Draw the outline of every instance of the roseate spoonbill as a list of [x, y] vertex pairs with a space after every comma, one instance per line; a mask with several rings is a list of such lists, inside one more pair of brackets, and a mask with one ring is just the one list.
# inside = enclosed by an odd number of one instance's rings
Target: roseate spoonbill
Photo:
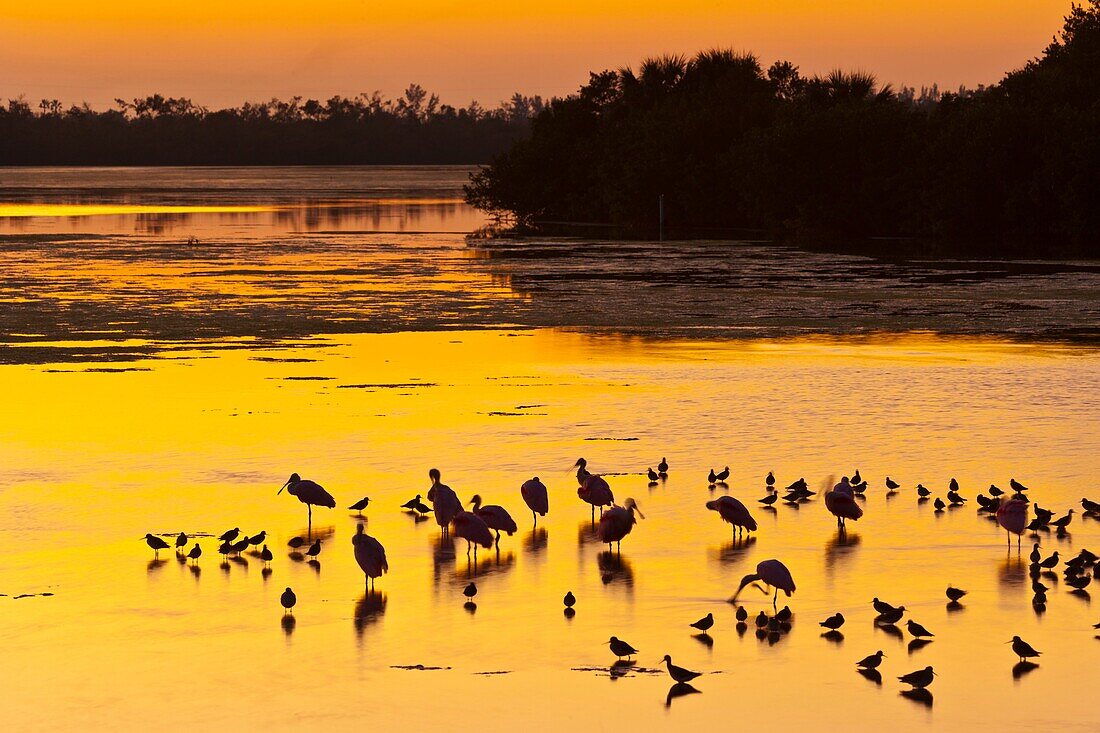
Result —
[[453, 490], [448, 486], [441, 483], [441, 472], [433, 467], [429, 472], [432, 485], [428, 492], [427, 497], [432, 503], [437, 523], [440, 527], [443, 536], [448, 536], [448, 527], [461, 509], [461, 503]]
[[709, 484], [713, 485], [718, 482], [717, 476], [713, 468], [709, 470], [708, 479]]
[[1019, 658], [1020, 662], [1024, 662], [1029, 658], [1041, 656], [1041, 652], [1037, 651], [1029, 644], [1023, 640], [1018, 635], [1012, 637], [1012, 639], [1006, 643], [1012, 644], [1012, 650]]
[[686, 683], [702, 675], [702, 672], [696, 672], [677, 666], [673, 664], [670, 656], [666, 654], [661, 661], [666, 664], [667, 671], [674, 681], [678, 683]]
[[582, 486], [578, 490], [578, 496], [592, 507], [591, 511], [592, 521], [594, 521], [594, 512], [596, 507], [601, 507], [601, 518], [604, 512], [603, 506], [614, 506], [614, 496], [607, 481], [598, 475], [590, 474], [584, 481]]
[[264, 544], [260, 554], [260, 558], [265, 564], [269, 564], [273, 559], [273, 554], [270, 550], [266, 544]]
[[255, 535], [248, 538], [249, 544], [254, 547], [262, 545], [266, 539], [266, 531], [262, 531]]
[[239, 535], [240, 531], [238, 527], [228, 530], [218, 537], [218, 540], [222, 542], [233, 542]]
[[298, 536], [295, 536], [288, 541], [288, 546], [293, 549], [298, 549], [304, 545], [306, 540]]
[[402, 508], [414, 511], [421, 500], [421, 495], [417, 494], [414, 498], [409, 500], [400, 506]]
[[658, 473], [651, 468], [647, 468], [647, 476], [650, 483], [657, 483], [660, 477]]
[[284, 489], [301, 502], [307, 505], [309, 523], [311, 523], [313, 505], [323, 506], [329, 508], [335, 508], [336, 504], [335, 499], [320, 485], [310, 480], [302, 480], [298, 473], [293, 473], [278, 493], [282, 493]]
[[856, 663], [858, 667], [871, 670], [876, 669], [880, 666], [882, 660], [886, 655], [880, 650], [875, 653], [868, 656]]
[[184, 532], [180, 532], [175, 541], [175, 547], [177, 552], [181, 552], [182, 548], [186, 546], [189, 540], [188, 536]]
[[769, 507], [775, 504], [778, 499], [778, 495], [775, 493], [770, 493], [765, 497], [757, 501]]
[[150, 533], [147, 533], [143, 538], [150, 548], [154, 550], [154, 556], [156, 559], [159, 555], [159, 550], [169, 548], [169, 544], [161, 538], [157, 537]]
[[545, 516], [548, 512], [548, 496], [547, 487], [540, 481], [538, 475], [520, 485], [520, 490], [521, 496], [528, 507], [532, 512], [534, 525], [537, 525], [537, 519], [539, 515]]
[[925, 628], [911, 619], [907, 621], [907, 629], [911, 635], [917, 638], [935, 636]]
[[482, 498], [476, 493], [471, 499], [472, 512], [485, 522], [489, 529], [495, 531], [495, 543], [499, 545], [500, 533], [505, 532], [510, 536], [514, 534], [517, 529], [517, 525], [508, 512], [502, 507], [498, 505], [482, 505]]
[[633, 647], [628, 643], [613, 636], [612, 636], [607, 644], [610, 645], [611, 652], [617, 656], [620, 660], [624, 657], [629, 657], [638, 653], [638, 650]]
[[312, 558], [314, 558], [320, 554], [321, 550], [321, 541], [322, 540], [318, 539], [309, 547], [305, 554]]
[[201, 546], [196, 543], [191, 549], [188, 554], [188, 558], [197, 563], [197, 560], [201, 557], [202, 553]]
[[467, 555], [473, 547], [475, 562], [477, 548], [479, 544], [488, 549], [492, 548], [494, 544], [493, 534], [484, 520], [475, 513], [463, 510], [459, 504], [459, 509], [452, 519], [453, 531], [458, 537], [467, 540]]
[[854, 484], [858, 484], [862, 482], [862, 478], [861, 477], [860, 472], [857, 468], [850, 481]]
[[374, 587], [374, 580], [388, 571], [388, 564], [384, 547], [378, 540], [365, 533], [363, 523], [358, 523], [356, 535], [352, 539], [354, 551], [354, 556], [358, 564], [363, 571], [372, 591]]
[[667, 458], [663, 457], [658, 465], [658, 472], [660, 476], [667, 476], [668, 469], [669, 467], [666, 459]]
[[290, 587], [286, 587], [280, 598], [280, 602], [284, 610], [284, 616], [288, 613], [293, 613], [292, 610], [296, 604], [297, 600], [296, 596]]
[[756, 531], [757, 523], [742, 502], [731, 496], [726, 495], [714, 500], [706, 502], [706, 509], [718, 512], [722, 520], [732, 525], [734, 534], [739, 536], [744, 530]]
[[1071, 522], [1075, 510], [1070, 508], [1064, 516], [1049, 523], [1058, 528], [1063, 531]]
[[629, 534], [636, 523], [635, 513], [644, 519], [644, 515], [637, 507], [635, 500], [627, 497], [623, 506], [613, 506], [602, 514], [597, 530], [600, 541], [609, 545], [615, 543], [621, 554], [621, 540]]
[[894, 491], [900, 488], [900, 484], [894, 481], [893, 481], [888, 475], [885, 480], [885, 485], [889, 491]]
[[962, 598], [967, 595], [968, 591], [950, 586], [948, 586], [946, 590], [946, 596], [953, 602], [958, 602]]
[[769, 487], [774, 487], [776, 480], [773, 474], [770, 470], [765, 480], [766, 485]]
[[821, 626], [833, 630], [837, 630], [843, 626], [845, 622], [845, 617], [839, 612], [818, 623]]
[[477, 595], [478, 591], [476, 584], [474, 582], [470, 582], [463, 590], [463, 594], [470, 602]]
[[730, 474], [730, 466], [725, 466], [723, 470], [715, 474], [716, 482], [725, 482], [729, 478]]
[[705, 634], [713, 627], [714, 623], [713, 613], [708, 613], [706, 616], [689, 625]]
[[1023, 533], [1028, 523], [1028, 516], [1027, 505], [1020, 500], [1012, 499], [1002, 504], [996, 511], [997, 522], [1006, 532], [1008, 546], [1011, 547], [1011, 534], [1016, 534], [1018, 538], [1018, 549], [1020, 545], [1020, 537]]
[[756, 568], [756, 573], [747, 575], [742, 578], [739, 587], [732, 600], [735, 600], [737, 596], [745, 586], [758, 581], [762, 581], [775, 589], [773, 600], [773, 609], [777, 604], [777, 596], [781, 589], [789, 597], [797, 590], [789, 569], [780, 561], [776, 559], [768, 559], [759, 563]]
[[843, 528], [847, 519], [857, 520], [863, 516], [863, 510], [856, 502], [853, 495], [853, 489], [847, 477], [842, 477], [841, 481], [825, 494], [824, 498], [826, 509], [837, 518], [837, 526]]
[[910, 685], [916, 689], [921, 689], [925, 688], [933, 682], [935, 674], [932, 666], [928, 666], [923, 669], [898, 677], [899, 681]]
[[362, 517], [362, 511], [369, 505], [370, 499], [369, 497], [364, 497], [348, 507], [349, 510], [353, 510], [357, 512], [358, 516]]
[[563, 603], [567, 608], [571, 608], [575, 605], [576, 601], [574, 594], [569, 590], [565, 595], [563, 599]]

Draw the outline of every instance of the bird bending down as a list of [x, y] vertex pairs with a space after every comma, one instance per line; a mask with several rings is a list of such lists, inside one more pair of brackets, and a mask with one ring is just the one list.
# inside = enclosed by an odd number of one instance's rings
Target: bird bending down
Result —
[[1016, 499], [1012, 499], [1002, 504], [996, 511], [996, 518], [1000, 527], [1006, 531], [1007, 542], [1009, 547], [1011, 546], [1011, 534], [1016, 534], [1018, 549], [1020, 545], [1020, 539], [1028, 523], [1028, 511], [1026, 502]]
[[614, 496], [607, 481], [598, 475], [587, 474], [578, 489], [578, 496], [592, 507], [591, 512], [592, 521], [595, 521], [595, 508], [600, 506], [602, 518], [604, 506], [614, 506]]
[[493, 534], [484, 520], [475, 513], [463, 510], [459, 503], [459, 509], [452, 519], [452, 529], [455, 535], [467, 541], [467, 555], [473, 549], [475, 561], [478, 544], [490, 550], [494, 543]]
[[545, 516], [548, 512], [548, 495], [547, 488], [536, 476], [521, 485], [520, 490], [522, 498], [532, 513], [534, 524], [537, 525], [537, 520], [538, 516]]
[[511, 537], [517, 530], [517, 525], [508, 512], [502, 507], [498, 505], [482, 505], [482, 498], [476, 494], [471, 499], [472, 512], [483, 520], [488, 527], [495, 532], [495, 542], [499, 545], [500, 533], [505, 532]]
[[717, 512], [724, 521], [731, 524], [736, 535], [740, 535], [743, 530], [753, 531], [757, 530], [757, 523], [742, 502], [731, 496], [725, 495], [706, 503], [706, 509]]
[[644, 515], [637, 507], [635, 500], [627, 497], [623, 506], [613, 506], [601, 515], [597, 531], [600, 541], [610, 546], [615, 543], [621, 554], [621, 540], [629, 534], [636, 523], [635, 513], [644, 519]]
[[374, 580], [388, 571], [388, 563], [383, 545], [376, 539], [365, 533], [364, 524], [358, 523], [356, 535], [352, 537], [355, 560], [363, 571], [372, 591], [374, 587]]
[[[759, 563], [756, 568], [756, 573], [747, 575], [742, 578], [738, 590], [730, 600], [735, 601], [739, 593], [749, 584], [761, 581], [775, 589], [773, 600], [773, 608], [777, 606], [777, 596], [781, 589], [789, 597], [797, 590], [789, 569], [780, 561], [776, 559], [769, 559]], [[761, 587], [762, 592], [767, 592]]]
[[461, 504], [455, 492], [448, 486], [441, 483], [441, 472], [433, 467], [428, 473], [432, 483], [427, 495], [427, 499], [432, 502], [434, 514], [443, 536], [448, 536], [448, 528], [457, 514], [461, 511]]
[[329, 508], [335, 508], [336, 504], [335, 499], [320, 485], [310, 480], [303, 480], [297, 473], [293, 473], [277, 494], [281, 494], [284, 489], [302, 503], [307, 505], [309, 521], [311, 525], [313, 504]]
[[847, 519], [856, 521], [863, 516], [863, 511], [854, 498], [853, 489], [847, 477], [842, 477], [841, 481], [824, 495], [826, 509], [837, 518], [837, 526], [843, 528]]

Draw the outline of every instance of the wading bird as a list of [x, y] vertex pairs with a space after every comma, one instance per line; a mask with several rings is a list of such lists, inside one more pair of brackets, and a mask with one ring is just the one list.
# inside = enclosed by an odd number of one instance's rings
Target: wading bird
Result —
[[189, 540], [188, 536], [184, 532], [180, 532], [175, 541], [175, 547], [177, 552], [182, 552], [182, 548], [186, 546]]
[[248, 538], [248, 542], [250, 546], [256, 547], [261, 545], [265, 542], [266, 538], [266, 531], [262, 531], [255, 535]]
[[614, 496], [607, 481], [598, 475], [587, 473], [577, 492], [582, 501], [590, 504], [592, 521], [595, 522], [595, 507], [601, 507], [601, 516], [604, 514], [603, 506], [614, 506]]
[[511, 537], [517, 530], [517, 525], [508, 512], [502, 507], [498, 505], [482, 505], [482, 498], [476, 494], [471, 499], [472, 512], [483, 520], [488, 527], [495, 532], [495, 542], [499, 545], [500, 533], [505, 532]]
[[767, 487], [774, 487], [776, 480], [773, 473], [770, 470], [765, 480], [765, 482]]
[[946, 590], [946, 596], [953, 602], [958, 602], [962, 598], [967, 595], [967, 591], [950, 586], [948, 586]]
[[286, 587], [280, 598], [280, 602], [284, 610], [284, 615], [291, 613], [293, 608], [296, 604], [297, 600], [296, 596], [290, 587]]
[[321, 541], [322, 540], [318, 539], [309, 547], [305, 554], [312, 558], [316, 558], [320, 554], [321, 550]]
[[837, 518], [837, 526], [841, 528], [845, 527], [846, 520], [850, 519], [856, 521], [863, 516], [863, 511], [856, 501], [853, 495], [853, 489], [847, 477], [842, 477], [841, 481], [825, 494], [824, 498], [826, 509]]
[[935, 675], [932, 666], [927, 666], [926, 668], [898, 677], [899, 681], [910, 685], [914, 688], [919, 689], [925, 688], [932, 683]]
[[739, 536], [744, 530], [757, 531], [757, 523], [742, 502], [731, 496], [726, 495], [714, 500], [706, 502], [706, 509], [718, 512], [722, 520], [732, 525], [734, 534]]
[[449, 531], [448, 527], [463, 507], [456, 494], [449, 486], [441, 483], [441, 472], [433, 467], [429, 472], [429, 476], [432, 483], [427, 495], [427, 499], [432, 502], [434, 514], [443, 536], [447, 536]]
[[1023, 501], [1012, 499], [1000, 505], [996, 512], [998, 525], [1006, 531], [1007, 543], [1011, 547], [1011, 534], [1016, 534], [1018, 549], [1020, 545], [1020, 539], [1028, 523], [1028, 513], [1027, 506]]
[[665, 663], [669, 675], [676, 683], [686, 683], [700, 676], [702, 672], [696, 672], [677, 666], [673, 664], [670, 656], [666, 654], [661, 661]]
[[169, 549], [169, 544], [161, 538], [157, 537], [150, 533], [147, 533], [143, 538], [151, 549], [153, 549], [155, 558], [159, 557], [159, 549]]
[[188, 553], [188, 557], [195, 563], [197, 563], [197, 560], [201, 557], [202, 553], [201, 545], [195, 544]]
[[476, 514], [463, 510], [459, 504], [459, 509], [452, 519], [452, 530], [456, 536], [467, 541], [467, 554], [469, 555], [472, 547], [475, 560], [478, 544], [490, 550], [494, 544], [494, 537], [485, 521]]
[[472, 599], [477, 595], [478, 591], [476, 584], [474, 582], [470, 582], [463, 590], [463, 594], [468, 600], [468, 602], [472, 602]]
[[352, 539], [355, 560], [363, 571], [372, 591], [374, 587], [374, 580], [388, 571], [388, 564], [384, 547], [378, 540], [365, 533], [363, 523], [358, 523], [356, 535]]
[[690, 626], [700, 631], [705, 635], [714, 624], [713, 613], [708, 613], [706, 616], [690, 624]]
[[545, 516], [548, 512], [548, 496], [547, 487], [540, 481], [538, 475], [520, 485], [520, 492], [524, 501], [532, 513], [534, 525], [537, 525], [537, 520], [538, 516]]
[[610, 546], [614, 543], [621, 554], [621, 540], [629, 534], [636, 523], [635, 513], [643, 519], [646, 518], [638, 508], [634, 498], [627, 498], [622, 506], [613, 506], [601, 515], [597, 531], [600, 541]]
[[661, 477], [667, 476], [668, 469], [669, 467], [666, 458], [662, 456], [662, 458], [658, 465], [658, 472]]
[[265, 564], [269, 564], [273, 559], [273, 554], [265, 543], [260, 553], [260, 558]]
[[417, 506], [421, 501], [421, 494], [417, 494], [414, 498], [409, 500], [400, 506], [403, 508], [411, 511], [415, 511]]
[[347, 508], [357, 512], [358, 516], [362, 516], [362, 511], [368, 506], [370, 501], [369, 497], [364, 497]]
[[911, 619], [907, 621], [907, 629], [911, 635], [917, 638], [934, 636], [934, 634], [930, 632], [921, 625]]
[[819, 623], [820, 626], [836, 631], [843, 626], [845, 622], [845, 617], [839, 612]]
[[607, 643], [610, 647], [611, 652], [620, 660], [624, 657], [630, 657], [638, 653], [638, 650], [625, 641], [621, 640], [612, 635]]
[[650, 483], [653, 484], [657, 483], [660, 477], [660, 475], [651, 468], [647, 468], [647, 476]]
[[769, 507], [776, 503], [778, 499], [778, 494], [774, 493], [770, 493], [763, 498], [757, 501]]
[[715, 474], [715, 478], [717, 482], [725, 482], [729, 478], [730, 474], [730, 466], [725, 466], [723, 470]]
[[306, 541], [303, 537], [295, 536], [288, 541], [288, 546], [293, 549], [298, 549], [304, 545]]
[[302, 503], [307, 505], [309, 522], [311, 526], [312, 506], [315, 505], [334, 509], [336, 505], [335, 499], [320, 485], [310, 480], [302, 480], [298, 473], [293, 473], [277, 494], [281, 494], [284, 489]]
[[238, 536], [240, 532], [239, 528], [235, 526], [235, 528], [228, 530], [218, 537], [218, 540], [222, 542], [231, 542], [235, 540]]
[[888, 490], [892, 492], [900, 488], [900, 484], [894, 481], [888, 476], [887, 476], [885, 480], [885, 484]]
[[1075, 510], [1070, 508], [1064, 516], [1049, 523], [1056, 527], [1060, 530], [1064, 530], [1071, 522]]
[[563, 598], [563, 603], [566, 608], [573, 608], [576, 602], [576, 599], [574, 595], [571, 591], [568, 591]]
[[886, 655], [880, 650], [875, 653], [868, 656], [856, 663], [858, 667], [865, 669], [877, 669]]
[[1013, 652], [1019, 657], [1020, 662], [1024, 662], [1029, 658], [1041, 656], [1041, 652], [1037, 651], [1033, 647], [1023, 640], [1018, 636], [1013, 636], [1010, 641], [1004, 643], [1011, 643]]
[[747, 575], [742, 578], [738, 589], [730, 601], [736, 600], [737, 596], [745, 586], [758, 581], [762, 581], [775, 589], [773, 600], [773, 609], [777, 604], [777, 597], [780, 590], [784, 591], [789, 598], [796, 589], [791, 573], [783, 563], [776, 559], [768, 559], [759, 563], [756, 568], [756, 573]]

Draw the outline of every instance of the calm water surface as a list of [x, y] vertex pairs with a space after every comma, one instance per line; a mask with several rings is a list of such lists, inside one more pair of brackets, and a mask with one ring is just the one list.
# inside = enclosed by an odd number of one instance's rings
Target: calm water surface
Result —
[[[947, 335], [928, 332], [919, 312], [905, 334], [819, 328], [796, 307], [787, 338], [761, 337], [739, 310], [715, 306], [710, 327], [679, 323], [689, 296], [705, 307], [732, 298], [714, 287], [646, 286], [645, 305], [628, 307], [632, 257], [595, 275], [538, 250], [486, 255], [447, 230], [477, 217], [456, 203], [452, 221], [430, 199], [453, 197], [463, 175], [405, 171], [420, 180], [401, 189], [390, 170], [345, 175], [291, 170], [323, 190], [325, 175], [349, 198], [386, 187], [437, 218], [384, 231], [311, 234], [266, 212], [172, 212], [172, 228], [143, 229], [140, 213], [93, 213], [86, 206], [278, 206], [319, 196], [313, 190], [265, 192], [253, 172], [142, 174], [123, 186], [113, 171], [22, 178], [3, 171], [4, 204], [86, 207], [74, 217], [0, 217], [6, 278], [0, 375], [8, 418], [0, 424], [0, 544], [1, 722], [14, 729], [314, 729], [472, 727], [488, 730], [673, 730], [738, 725], [787, 729], [1001, 730], [1024, 724], [1067, 730], [1096, 730], [1097, 608], [1053, 579], [1046, 613], [1033, 611], [1026, 559], [1005, 550], [1003, 535], [969, 506], [937, 514], [913, 494], [918, 481], [942, 496], [954, 476], [967, 497], [1014, 477], [1031, 486], [1039, 503], [1061, 513], [1095, 490], [1100, 429], [1100, 352], [1086, 344], [1007, 333]], [[398, 506], [428, 488], [427, 470], [435, 465], [464, 501], [476, 493], [511, 510], [521, 530], [474, 561]], [[305, 507], [277, 490], [292, 470], [325, 484], [343, 507], [368, 494], [367, 530], [386, 545], [391, 570], [368, 595], [351, 553], [354, 512], [319, 509], [309, 530], [324, 543], [317, 566], [290, 557], [285, 541], [307, 532]], [[793, 629], [774, 644], [736, 632], [729, 598], [741, 576], [770, 556], [786, 561], [798, 583]], [[815, 490], [858, 468], [870, 480], [865, 517], [840, 538], [819, 497], [799, 508], [756, 509], [769, 469], [783, 485], [803, 475]], [[645, 515], [615, 558], [595, 540], [570, 467], [579, 455], [608, 477], [617, 498], [635, 497]], [[209, 536], [196, 570], [165, 553], [154, 563], [144, 533], [217, 534], [233, 526], [267, 534], [275, 557], [269, 575], [257, 556], [222, 565]], [[1032, 293], [1061, 293], [1041, 329], [1071, 330], [1092, 311], [1088, 262], [1050, 274]], [[873, 626], [872, 596], [903, 605], [937, 637], [919, 650]], [[761, 529], [742, 543], [703, 504], [726, 490], [751, 505]], [[880, 298], [901, 267], [824, 258], [819, 267], [862, 272], [860, 303]], [[1100, 523], [1077, 516], [1066, 538], [1043, 535], [1044, 552], [1100, 551]], [[931, 708], [900, 696], [896, 676], [932, 664], [938, 672]], [[517, 487], [535, 474], [549, 486], [551, 513], [533, 531]], [[695, 694], [669, 700], [668, 676], [654, 671], [665, 654], [700, 672]], [[1044, 652], [1038, 668], [1015, 679], [1007, 639], [1016, 633]], [[641, 649], [637, 667], [613, 677], [605, 641], [613, 633]], [[853, 662], [880, 648], [886, 653], [881, 687], [855, 673]], [[817, 622], [839, 610], [849, 619], [839, 643], [822, 637]], [[288, 584], [300, 598], [292, 628], [284, 625], [277, 597]], [[618, 312], [595, 304], [599, 319], [578, 317], [602, 288], [623, 301]], [[718, 619], [708, 646], [687, 625], [709, 611]], [[943, 592], [948, 583], [969, 589], [962, 611], [949, 611]], [[729, 464], [729, 489], [709, 490], [705, 473]], [[651, 487], [643, 473], [666, 455], [669, 480]], [[463, 608], [462, 588], [473, 578], [480, 589], [474, 614]], [[575, 618], [564, 617], [560, 598], [569, 589], [579, 598]], [[741, 598], [752, 615], [771, 603], [749, 590]], [[720, 258], [711, 246], [695, 244], [686, 257]], [[957, 293], [995, 290], [981, 277]], [[763, 244], [747, 256], [766, 269]], [[887, 474], [904, 487], [887, 498]], [[547, 284], [563, 268], [575, 276]]]

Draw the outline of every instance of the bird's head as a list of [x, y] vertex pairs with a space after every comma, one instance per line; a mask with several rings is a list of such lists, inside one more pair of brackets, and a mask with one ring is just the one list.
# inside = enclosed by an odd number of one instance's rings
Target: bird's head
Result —
[[661, 661], [663, 663], [667, 663], [671, 664], [672, 661], [670, 655], [665, 654]]
[[479, 509], [483, 501], [479, 494], [475, 494], [470, 498], [470, 503], [475, 512]]
[[579, 457], [573, 466], [573, 468], [585, 468], [587, 463], [586, 459], [582, 457]]
[[632, 516], [636, 513], [643, 519], [645, 519], [645, 515], [639, 509], [636, 502], [633, 498], [628, 497], [624, 502], [623, 507], [629, 511]]
[[877, 656], [882, 657], [886, 657], [886, 655], [881, 651], [883, 650], [878, 650], [876, 653]]
[[[729, 600], [735, 600], [743, 589], [747, 586], [760, 580], [760, 576], [756, 574], [750, 574], [743, 577], [740, 582], [739, 586], [733, 597]], [[760, 585], [755, 585], [761, 592], [766, 594], [766, 591]]]
[[430, 469], [428, 474], [430, 479], [434, 483], [438, 483], [441, 479], [441, 474], [439, 470], [435, 468]]
[[300, 475], [296, 473], [292, 473], [288, 480], [286, 481], [277, 493], [281, 494], [283, 490], [293, 486], [301, 481]]
[[718, 510], [718, 504], [717, 500], [712, 500], [707, 502], [706, 503], [705, 507], [709, 510]]
[[539, 478], [538, 476], [534, 476], [532, 480], [534, 482], [539, 482]]

